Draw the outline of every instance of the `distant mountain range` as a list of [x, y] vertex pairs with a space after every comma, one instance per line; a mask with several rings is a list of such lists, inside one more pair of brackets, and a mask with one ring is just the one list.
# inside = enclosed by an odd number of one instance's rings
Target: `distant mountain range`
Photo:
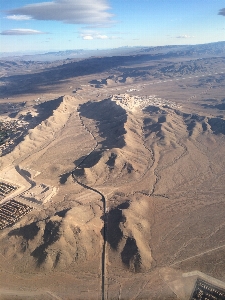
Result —
[[225, 54], [225, 41], [213, 43], [204, 44], [190, 45], [172, 45], [152, 47], [123, 47], [111, 49], [95, 50], [88, 50], [82, 49], [72, 50], [58, 51], [54, 52], [54, 51], [44, 53], [36, 54], [0, 53], [0, 60], [13, 60], [36, 61], [50, 61], [66, 59], [78, 59], [78, 60], [91, 57], [122, 56], [136, 55], [147, 54], [163, 54], [184, 56], [206, 56], [211, 55], [220, 56]]

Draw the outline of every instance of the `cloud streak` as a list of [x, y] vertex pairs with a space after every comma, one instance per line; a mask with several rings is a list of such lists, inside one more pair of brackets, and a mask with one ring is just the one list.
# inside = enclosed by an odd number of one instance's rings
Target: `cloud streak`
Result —
[[29, 29], [9, 29], [11, 30], [6, 30], [1, 32], [0, 34], [3, 35], [33, 35], [42, 34], [46, 34], [46, 32], [42, 32], [37, 30]]
[[7, 19], [12, 20], [21, 21], [25, 20], [29, 20], [33, 19], [29, 16], [25, 15], [10, 15], [6, 17]]
[[82, 39], [85, 40], [93, 40], [94, 39], [93, 36], [89, 35], [86, 35], [82, 36]]
[[82, 39], [87, 40], [100, 39], [104, 40], [102, 39], [108, 39], [110, 38], [106, 35], [94, 34], [81, 34]]
[[60, 21], [64, 23], [75, 24], [94, 24], [99, 25], [101, 24], [112, 23], [112, 19], [113, 15], [107, 11], [111, 8], [110, 7], [107, 2], [107, 0], [69, 0], [55, 0], [51, 2], [42, 2], [34, 4], [27, 5], [19, 8], [13, 9], [8, 11], [8, 14], [13, 15], [20, 15], [27, 16], [30, 18], [38, 20], [45, 20]]
[[95, 32], [83, 32], [85, 33], [80, 33], [80, 37], [84, 40], [95, 40], [97, 39], [102, 40], [117, 39], [121, 39], [120, 37], [116, 36], [110, 36], [103, 34], [102, 34]]
[[181, 36], [177, 36], [176, 38], [183, 39], [192, 38], [194, 36], [184, 35], [179, 35]]
[[221, 8], [218, 14], [219, 15], [225, 16], [225, 8], [222, 9]]

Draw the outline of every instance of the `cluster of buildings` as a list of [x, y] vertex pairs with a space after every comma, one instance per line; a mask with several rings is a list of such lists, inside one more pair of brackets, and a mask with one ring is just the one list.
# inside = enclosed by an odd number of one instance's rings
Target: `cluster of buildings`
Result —
[[175, 108], [181, 107], [176, 104], [176, 103], [169, 100], [162, 99], [157, 97], [156, 95], [142, 96], [132, 96], [126, 93], [124, 94], [113, 95], [110, 100], [116, 101], [116, 103], [122, 107], [127, 110], [133, 110], [137, 108], [143, 109], [148, 106], [165, 106]]
[[22, 131], [27, 128], [27, 122], [25, 122], [22, 120], [3, 120], [5, 121], [0, 121], [0, 153], [7, 149], [8, 146], [14, 143], [12, 139], [16, 136]]
[[0, 182], [0, 200], [5, 197], [5, 196], [9, 194], [17, 189], [18, 188], [8, 183]]
[[27, 205], [17, 201], [13, 199], [6, 202], [0, 206], [0, 230], [3, 229], [8, 226], [12, 225], [18, 221], [21, 218], [33, 209], [33, 208]]
[[[15, 195], [14, 191], [20, 188], [20, 187], [4, 181], [0, 181], [0, 203], [3, 202], [0, 205], [0, 230], [12, 225], [16, 223], [20, 219], [32, 210], [38, 206], [50, 201], [53, 196], [57, 193], [58, 189], [55, 187], [48, 186], [44, 184], [35, 185], [24, 192], [23, 192], [18, 195], [19, 189]], [[11, 195], [13, 197], [10, 199]]]
[[49, 201], [57, 192], [57, 188], [45, 185], [45, 184], [38, 184], [33, 187], [33, 188], [28, 190], [24, 192], [20, 195], [20, 199], [31, 202], [34, 204], [41, 205]]
[[191, 299], [225, 299], [225, 290], [221, 288], [215, 286], [205, 281], [200, 278], [198, 278], [195, 287], [195, 289], [192, 295]]

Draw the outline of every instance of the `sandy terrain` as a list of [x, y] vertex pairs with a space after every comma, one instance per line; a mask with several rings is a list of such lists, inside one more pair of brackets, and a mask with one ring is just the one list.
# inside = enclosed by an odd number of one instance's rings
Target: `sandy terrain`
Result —
[[[186, 62], [164, 62], [166, 66], [156, 67], [159, 78], [154, 77], [156, 73], [138, 75], [134, 72], [144, 71], [144, 66], [137, 63], [116, 71], [114, 75], [103, 72], [97, 76], [87, 75], [56, 85], [54, 95], [44, 92], [37, 102], [39, 93], [14, 95], [10, 101], [17, 104], [26, 99], [26, 106], [18, 106], [18, 110], [11, 117], [15, 119], [24, 118], [28, 123], [21, 140], [15, 140], [8, 152], [0, 157], [0, 178], [15, 185], [19, 188], [1, 202], [12, 198], [32, 206], [33, 210], [12, 226], [0, 231], [0, 299], [181, 299], [189, 299], [198, 277], [224, 289], [225, 275], [224, 257], [225, 241], [224, 211], [225, 123], [223, 89], [225, 77], [222, 72], [222, 58], [219, 63], [209, 59], [210, 67], [220, 63], [221, 69], [216, 72], [206, 64], [198, 62], [196, 71], [196, 61]], [[56, 93], [62, 89], [61, 97]], [[0, 99], [1, 103], [6, 103], [5, 99]], [[6, 114], [10, 119], [11, 111]]]

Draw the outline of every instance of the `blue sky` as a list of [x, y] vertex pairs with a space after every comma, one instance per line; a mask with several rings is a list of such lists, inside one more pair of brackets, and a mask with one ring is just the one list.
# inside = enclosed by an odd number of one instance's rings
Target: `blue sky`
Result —
[[125, 46], [152, 46], [178, 44], [195, 44], [221, 41], [225, 40], [225, 1], [219, 0], [101, 0], [54, 0], [50, 1], [30, 0], [0, 0], [0, 52], [31, 51], [45, 51], [73, 49], [92, 49], [113, 48]]

